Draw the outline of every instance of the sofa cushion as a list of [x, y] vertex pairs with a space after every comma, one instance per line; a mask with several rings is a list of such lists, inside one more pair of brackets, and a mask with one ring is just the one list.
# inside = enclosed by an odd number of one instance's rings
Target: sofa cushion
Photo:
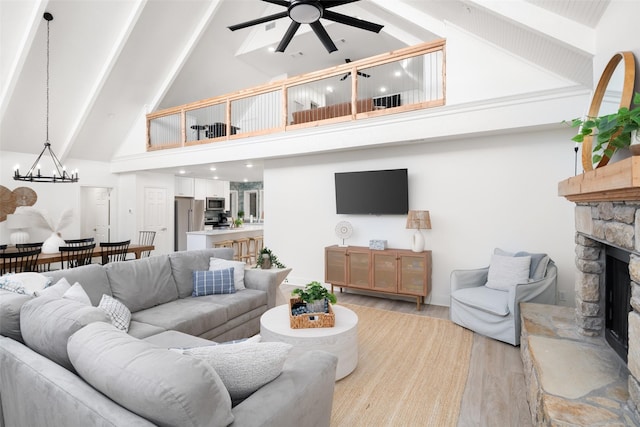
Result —
[[20, 294], [4, 290], [0, 290], [0, 335], [8, 337], [20, 342], [23, 342], [20, 327], [20, 311], [23, 304], [32, 299], [32, 296], [24, 294]]
[[528, 283], [531, 259], [531, 256], [515, 257], [505, 256], [494, 254], [491, 259], [486, 286], [493, 289], [502, 290], [508, 290], [510, 287], [520, 283]]
[[69, 370], [73, 369], [67, 354], [67, 340], [75, 332], [87, 324], [95, 322], [109, 322], [109, 318], [103, 311], [96, 307], [89, 306], [73, 300], [41, 296], [30, 300], [22, 306], [20, 317], [20, 327], [25, 344], [38, 353], [50, 359]]
[[104, 266], [108, 278], [110, 283], [113, 297], [125, 304], [132, 313], [172, 301], [178, 298], [177, 288], [171, 272], [171, 265], [166, 255], [124, 262], [110, 263]]
[[62, 298], [74, 300], [81, 303], [86, 305], [91, 306], [91, 301], [87, 294], [84, 290], [81, 284], [77, 282], [67, 290], [62, 296]]
[[249, 312], [259, 307], [267, 305], [267, 296], [265, 292], [249, 289], [244, 289], [232, 294], [222, 294], [198, 297], [190, 297], [185, 300], [191, 300], [195, 303], [211, 304], [226, 307], [227, 319], [229, 320]]
[[127, 307], [121, 302], [114, 298], [107, 295], [104, 295], [98, 307], [104, 311], [109, 316], [112, 325], [121, 330], [127, 332], [129, 328], [131, 319], [131, 313]]
[[183, 354], [203, 360], [211, 365], [220, 377], [233, 400], [240, 400], [247, 397], [261, 387], [276, 378], [281, 372], [285, 361], [293, 346], [287, 343], [275, 342], [265, 342], [263, 343], [247, 343], [231, 344], [197, 347], [183, 350]]
[[78, 283], [82, 284], [83, 288], [89, 297], [93, 306], [98, 306], [103, 294], [112, 295], [111, 287], [105, 270], [103, 266], [94, 264], [84, 266], [70, 269], [47, 272], [45, 275], [51, 278], [53, 283], [58, 282], [61, 278], [65, 278], [71, 284]]
[[163, 348], [172, 349], [181, 349], [212, 345], [217, 345], [216, 342], [180, 332], [172, 330], [146, 337], [144, 340], [145, 341]]
[[236, 290], [245, 289], [244, 280], [244, 275], [246, 264], [245, 262], [241, 261], [228, 260], [219, 258], [210, 258], [209, 270], [213, 271], [233, 267], [234, 269], [234, 286]]
[[32, 295], [37, 291], [41, 290], [50, 285], [51, 279], [39, 273], [33, 272], [25, 272], [14, 274], [12, 273], [4, 275], [0, 277], [0, 289], [3, 289], [22, 294]]
[[230, 294], [235, 293], [234, 278], [234, 267], [229, 268], [210, 271], [193, 271], [193, 289], [192, 296], [195, 297], [218, 294]]
[[46, 296], [56, 298], [62, 298], [66, 291], [68, 291], [71, 287], [70, 283], [63, 277], [54, 284], [34, 293], [34, 296], [38, 297], [42, 296]]
[[499, 316], [506, 316], [510, 313], [508, 305], [508, 291], [492, 289], [485, 286], [480, 286], [478, 287], [466, 288], [457, 290], [452, 293], [451, 297], [461, 303]]
[[218, 375], [205, 363], [132, 337], [110, 325], [94, 323], [83, 328], [71, 336], [68, 343], [68, 352], [73, 365], [80, 376], [98, 390], [129, 410], [161, 426], [226, 426], [233, 421], [230, 397]]
[[200, 297], [198, 298], [192, 298], [180, 299], [141, 311], [132, 313], [132, 320], [141, 322], [161, 327], [167, 330], [175, 330], [192, 335], [199, 336], [208, 331], [224, 324], [228, 321], [226, 307], [222, 305], [205, 303], [198, 303], [194, 301], [200, 298], [209, 298], [207, 297]]
[[227, 259], [233, 259], [233, 249], [229, 248], [212, 248], [208, 249], [176, 252], [169, 254], [169, 261], [170, 259], [172, 273], [178, 288], [179, 297], [184, 298], [192, 295], [193, 287], [192, 275], [193, 271], [203, 271], [209, 269], [210, 259], [212, 257]]
[[166, 331], [166, 329], [159, 326], [153, 325], [147, 323], [131, 320], [129, 326], [127, 333], [132, 336], [136, 338], [143, 339], [150, 336], [161, 333]]

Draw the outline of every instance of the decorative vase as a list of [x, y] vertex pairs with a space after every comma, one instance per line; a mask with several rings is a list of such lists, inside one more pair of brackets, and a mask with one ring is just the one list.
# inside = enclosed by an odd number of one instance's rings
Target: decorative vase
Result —
[[271, 267], [271, 260], [269, 254], [262, 254], [262, 263], [261, 268], [264, 269], [270, 269]]
[[424, 243], [424, 238], [419, 228], [414, 234], [412, 237], [412, 251], [415, 252], [423, 252], [425, 241]]
[[41, 249], [41, 253], [55, 253], [59, 252], [59, 246], [65, 246], [66, 242], [61, 237], [59, 233], [53, 232], [49, 238], [44, 241]]
[[310, 303], [307, 303], [307, 306], [308, 312], [313, 313], [324, 313], [325, 311], [325, 299], [321, 299], [323, 300], [317, 300]]

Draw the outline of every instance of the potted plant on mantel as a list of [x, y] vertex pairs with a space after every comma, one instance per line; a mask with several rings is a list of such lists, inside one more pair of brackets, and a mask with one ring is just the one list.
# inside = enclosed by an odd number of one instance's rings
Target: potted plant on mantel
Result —
[[297, 288], [292, 291], [292, 296], [297, 296], [300, 301], [304, 304], [306, 311], [311, 313], [318, 312], [328, 312], [328, 308], [327, 304], [330, 303], [335, 304], [337, 301], [337, 297], [321, 284], [317, 281], [313, 281], [305, 286], [305, 288]]
[[640, 135], [637, 134], [640, 127], [640, 93], [635, 93], [633, 100], [634, 108], [630, 110], [626, 107], [620, 108], [617, 113], [596, 117], [590, 117], [573, 119], [571, 122], [571, 128], [579, 128], [579, 132], [571, 139], [581, 144], [586, 136], [595, 136], [595, 143], [592, 149], [592, 162], [595, 164], [600, 162], [604, 156], [611, 157], [616, 149], [629, 147], [633, 155], [640, 154]]

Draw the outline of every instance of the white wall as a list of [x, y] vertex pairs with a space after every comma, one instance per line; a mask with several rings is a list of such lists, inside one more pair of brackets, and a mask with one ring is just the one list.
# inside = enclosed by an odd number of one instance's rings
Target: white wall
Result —
[[429, 209], [433, 228], [424, 232], [427, 249], [433, 250], [433, 265], [431, 302], [440, 305], [449, 305], [449, 273], [456, 268], [474, 268], [486, 266], [495, 247], [513, 251], [522, 250], [549, 253], [559, 267], [559, 289], [567, 295], [564, 304], [572, 305], [574, 292], [574, 245], [573, 204], [557, 196], [557, 183], [574, 173], [574, 155], [570, 130], [560, 127], [556, 130], [422, 143], [397, 147], [361, 150], [267, 161], [264, 174], [266, 223], [265, 242], [292, 271], [288, 279], [295, 284], [303, 284], [313, 280], [324, 280], [324, 246], [341, 243], [333, 231], [339, 220], [349, 220], [355, 229], [348, 245], [367, 246], [370, 239], [388, 240], [388, 247], [409, 249], [412, 231], [405, 229], [406, 216], [365, 216], [335, 215], [334, 172], [378, 169], [409, 168], [410, 209]]

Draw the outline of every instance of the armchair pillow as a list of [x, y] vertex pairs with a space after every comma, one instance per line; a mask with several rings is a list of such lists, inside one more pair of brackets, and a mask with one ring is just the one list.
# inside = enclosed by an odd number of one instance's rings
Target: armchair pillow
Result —
[[234, 286], [236, 290], [245, 289], [244, 280], [244, 275], [246, 263], [241, 261], [235, 261], [212, 257], [210, 259], [210, 263], [209, 270], [213, 271], [215, 270], [224, 269], [232, 267], [234, 268]]
[[529, 278], [531, 260], [531, 256], [513, 257], [494, 254], [491, 259], [486, 286], [489, 288], [499, 290], [508, 290], [510, 287], [519, 283], [527, 283]]

